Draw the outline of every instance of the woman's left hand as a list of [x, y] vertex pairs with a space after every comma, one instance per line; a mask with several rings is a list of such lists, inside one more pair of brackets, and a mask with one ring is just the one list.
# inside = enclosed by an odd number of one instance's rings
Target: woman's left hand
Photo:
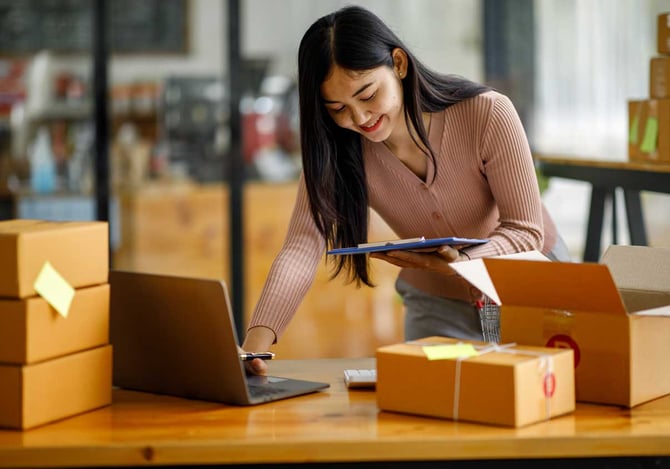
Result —
[[423, 251], [419, 250], [396, 250], [370, 253], [370, 257], [383, 260], [390, 263], [403, 268], [411, 268], [427, 270], [444, 274], [452, 275], [456, 272], [450, 267], [450, 263], [461, 260], [468, 260], [468, 257], [453, 247], [445, 245], [438, 248]]

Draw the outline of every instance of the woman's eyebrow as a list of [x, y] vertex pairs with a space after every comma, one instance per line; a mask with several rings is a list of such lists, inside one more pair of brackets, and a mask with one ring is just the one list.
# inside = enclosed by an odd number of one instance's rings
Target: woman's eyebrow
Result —
[[[357, 90], [352, 96], [353, 97], [355, 97], [360, 94], [364, 91], [369, 87], [373, 85], [373, 83], [367, 83]], [[331, 101], [324, 99], [324, 103], [330, 104], [334, 104], [339, 102], [337, 101]]]

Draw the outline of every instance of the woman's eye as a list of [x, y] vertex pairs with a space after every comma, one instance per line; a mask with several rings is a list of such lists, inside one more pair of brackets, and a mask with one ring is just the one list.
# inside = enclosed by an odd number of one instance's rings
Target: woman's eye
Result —
[[334, 107], [327, 106], [327, 110], [332, 113], [338, 113], [342, 112], [345, 108], [345, 105], [342, 105], [336, 108]]
[[369, 101], [375, 98], [376, 96], [376, 92], [374, 93], [368, 97], [364, 98], [360, 98], [364, 101]]

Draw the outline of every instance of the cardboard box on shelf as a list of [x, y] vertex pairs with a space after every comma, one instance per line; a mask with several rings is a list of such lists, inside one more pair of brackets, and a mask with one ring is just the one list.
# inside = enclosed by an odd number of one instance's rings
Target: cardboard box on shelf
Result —
[[667, 281], [670, 276], [670, 249], [639, 246], [612, 246], [608, 248], [599, 263], [567, 263], [485, 258], [483, 264], [501, 302], [500, 325], [501, 341], [540, 346], [570, 347], [575, 351], [575, 376], [577, 401], [632, 407], [670, 393], [670, 287]]
[[[379, 347], [376, 354], [377, 377], [376, 390], [378, 407], [382, 410], [513, 427], [520, 427], [572, 412], [575, 407], [573, 352], [567, 349], [492, 344], [441, 337], [429, 337], [421, 340]], [[461, 347], [471, 345], [478, 353], [473, 356], [458, 358], [428, 358], [440, 347], [450, 355], [449, 347]]]
[[647, 100], [632, 100], [628, 102], [629, 132], [628, 154], [631, 161], [666, 164], [670, 163], [670, 99], [649, 99]]
[[0, 297], [24, 298], [36, 295], [34, 282], [47, 261], [74, 288], [83, 287], [107, 283], [109, 266], [109, 245], [108, 224], [104, 222], [60, 222], [20, 219], [14, 220], [0, 221], [0, 257], [3, 261], [0, 267]]
[[653, 57], [650, 61], [650, 77], [649, 92], [650, 98], [655, 99], [670, 98], [670, 56], [664, 56], [662, 57]]
[[19, 366], [9, 365], [0, 365], [0, 427], [24, 430], [105, 406], [111, 404], [112, 378], [112, 347], [108, 345], [30, 365]]
[[37, 296], [24, 299], [12, 299], [0, 298], [0, 363], [17, 364], [27, 364], [45, 360], [91, 348], [107, 344], [109, 340], [109, 301], [110, 293], [108, 283], [91, 287], [76, 289], [67, 317], [63, 317], [58, 313], [41, 297]]

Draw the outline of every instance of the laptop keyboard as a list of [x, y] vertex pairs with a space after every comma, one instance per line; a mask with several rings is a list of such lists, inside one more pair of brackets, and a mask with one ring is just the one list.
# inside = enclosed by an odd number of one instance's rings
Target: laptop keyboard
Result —
[[249, 385], [248, 387], [250, 395], [253, 397], [263, 397], [281, 395], [285, 394], [289, 389], [279, 387], [258, 385]]

